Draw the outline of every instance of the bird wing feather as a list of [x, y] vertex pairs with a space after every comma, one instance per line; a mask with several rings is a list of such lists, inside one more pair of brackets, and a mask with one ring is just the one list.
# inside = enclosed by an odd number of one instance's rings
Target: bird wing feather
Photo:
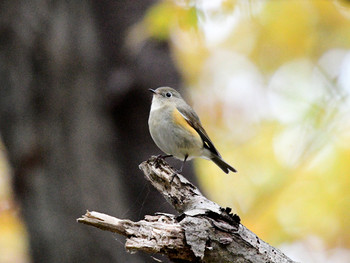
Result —
[[201, 138], [203, 142], [204, 147], [214, 154], [219, 157], [221, 157], [220, 153], [217, 150], [210, 139], [208, 135], [202, 126], [200, 120], [198, 116], [189, 105], [185, 104], [186, 105], [177, 106], [177, 109], [191, 127], [192, 127], [197, 131]]

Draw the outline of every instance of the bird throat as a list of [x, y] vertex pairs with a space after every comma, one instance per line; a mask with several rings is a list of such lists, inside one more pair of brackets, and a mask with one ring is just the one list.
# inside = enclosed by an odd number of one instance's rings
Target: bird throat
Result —
[[154, 96], [152, 100], [151, 108], [150, 112], [151, 110], [151, 112], [159, 109], [163, 107], [164, 105], [158, 98]]

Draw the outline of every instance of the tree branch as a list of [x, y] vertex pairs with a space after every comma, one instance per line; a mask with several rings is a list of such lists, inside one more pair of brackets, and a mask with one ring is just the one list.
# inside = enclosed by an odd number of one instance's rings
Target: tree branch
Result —
[[140, 167], [147, 179], [181, 215], [177, 217], [169, 214], [157, 214], [153, 216], [145, 216], [144, 220], [137, 222], [119, 219], [96, 212], [87, 212], [78, 222], [91, 225], [109, 231], [118, 233], [127, 237], [125, 246], [128, 251], [133, 252], [140, 250], [150, 253], [161, 253], [166, 255], [172, 260], [178, 262], [253, 262], [290, 263], [294, 262], [277, 249], [271, 246], [262, 240], [240, 223], [239, 217], [230, 213], [231, 208], [223, 208], [203, 196], [197, 188], [181, 175], [176, 173], [162, 158], [151, 157], [148, 161], [143, 162]]

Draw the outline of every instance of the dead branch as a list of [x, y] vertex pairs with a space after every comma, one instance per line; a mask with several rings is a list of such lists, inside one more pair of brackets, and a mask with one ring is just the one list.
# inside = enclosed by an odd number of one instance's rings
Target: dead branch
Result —
[[96, 212], [87, 212], [78, 222], [91, 225], [109, 231], [118, 233], [127, 237], [125, 246], [128, 251], [133, 252], [140, 250], [150, 253], [161, 253], [166, 255], [172, 260], [178, 262], [252, 262], [290, 263], [294, 262], [277, 249], [266, 243], [241, 224], [238, 216], [231, 214], [231, 208], [223, 208], [203, 196], [197, 188], [181, 175], [176, 173], [164, 160], [156, 157], [152, 157], [147, 161], [143, 162], [140, 167], [147, 179], [181, 215], [177, 217], [169, 214], [158, 214], [154, 216], [145, 216], [145, 219], [138, 222], [120, 219]]

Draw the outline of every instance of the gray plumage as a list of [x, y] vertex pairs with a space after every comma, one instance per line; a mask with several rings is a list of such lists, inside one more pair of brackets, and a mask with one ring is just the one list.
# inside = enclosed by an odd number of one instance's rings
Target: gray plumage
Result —
[[[159, 148], [168, 155], [172, 155], [176, 158], [185, 161], [197, 157], [211, 160], [222, 169], [225, 173], [229, 173], [229, 171], [236, 172], [234, 168], [225, 162], [218, 151], [213, 144], [208, 135], [202, 126], [199, 118], [192, 108], [185, 102], [177, 91], [169, 87], [161, 87], [155, 90], [151, 90], [154, 94], [148, 123], [151, 136], [154, 141]], [[178, 116], [179, 112], [184, 119], [194, 130], [178, 123], [174, 120], [174, 116]], [[182, 124], [182, 118], [179, 123]]]

